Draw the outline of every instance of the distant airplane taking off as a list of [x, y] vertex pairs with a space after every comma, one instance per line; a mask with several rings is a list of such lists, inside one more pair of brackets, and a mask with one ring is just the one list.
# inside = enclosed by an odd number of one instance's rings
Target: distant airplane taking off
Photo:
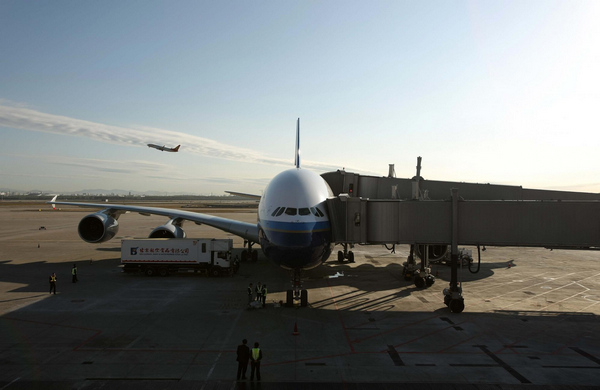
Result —
[[178, 152], [180, 145], [177, 145], [177, 146], [173, 148], [169, 148], [163, 145], [163, 146], [158, 145], [154, 144], [147, 144], [148, 147], [157, 149], [162, 151], [173, 152]]

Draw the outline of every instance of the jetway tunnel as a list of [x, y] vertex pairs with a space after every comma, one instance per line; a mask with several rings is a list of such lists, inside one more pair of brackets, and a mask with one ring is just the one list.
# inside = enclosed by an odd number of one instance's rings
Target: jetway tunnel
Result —
[[344, 246], [344, 251], [337, 254], [340, 262], [346, 257], [353, 262], [353, 254], [346, 249], [356, 244], [368, 245], [379, 244], [411, 244], [411, 253], [404, 269], [410, 268], [410, 275], [415, 277], [417, 287], [433, 285], [433, 276], [429, 274], [427, 249], [421, 251], [421, 268], [417, 268], [413, 256], [413, 248], [434, 246], [451, 248], [451, 264], [452, 268], [450, 286], [444, 290], [444, 301], [453, 312], [462, 312], [464, 305], [461, 287], [457, 280], [458, 245], [533, 247], [600, 250], [600, 194], [524, 189], [520, 187], [483, 184], [426, 181], [420, 177], [420, 159], [417, 174], [413, 179], [366, 176], [340, 171], [323, 174], [336, 196], [327, 199], [333, 242]]

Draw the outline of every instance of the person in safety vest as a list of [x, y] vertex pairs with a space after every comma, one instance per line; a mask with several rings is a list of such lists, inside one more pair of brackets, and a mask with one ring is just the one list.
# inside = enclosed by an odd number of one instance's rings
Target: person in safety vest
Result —
[[261, 282], [258, 282], [255, 290], [256, 292], [256, 300], [260, 302], [263, 299], [261, 298], [262, 292], [262, 287]]
[[260, 369], [260, 362], [262, 358], [262, 351], [259, 347], [259, 343], [255, 341], [254, 346], [255, 347], [251, 349], [250, 360], [251, 358], [251, 380], [254, 380], [254, 375], [256, 371], [256, 374], [257, 380], [259, 381], [261, 380]]
[[237, 380], [246, 379], [246, 374], [248, 362], [250, 358], [250, 350], [247, 345], [247, 341], [245, 338], [242, 342], [242, 344], [237, 347], [237, 357], [238, 365], [237, 376]]
[[265, 283], [262, 287], [262, 306], [265, 307], [267, 292], [267, 286]]
[[52, 273], [49, 278], [50, 286], [50, 293], [54, 292], [55, 295], [56, 293], [56, 279], [57, 281], [56, 274], [54, 273]]
[[78, 281], [77, 274], [77, 268], [76, 264], [74, 264], [72, 270], [72, 283], [76, 283]]

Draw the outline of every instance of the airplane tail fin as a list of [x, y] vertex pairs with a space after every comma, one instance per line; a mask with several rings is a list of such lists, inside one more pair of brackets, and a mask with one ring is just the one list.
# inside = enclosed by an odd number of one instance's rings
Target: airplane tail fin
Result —
[[[58, 195], [55, 195], [50, 202], [55, 202], [57, 198]], [[56, 205], [53, 203], [51, 203], [52, 205], [53, 210], [57, 209], [56, 208]]]
[[300, 168], [300, 120], [298, 117], [297, 122], [296, 142], [295, 149], [295, 164], [296, 168]]
[[179, 150], [180, 146], [181, 145], [177, 145], [174, 149], [173, 147], [173, 151], [177, 152]]

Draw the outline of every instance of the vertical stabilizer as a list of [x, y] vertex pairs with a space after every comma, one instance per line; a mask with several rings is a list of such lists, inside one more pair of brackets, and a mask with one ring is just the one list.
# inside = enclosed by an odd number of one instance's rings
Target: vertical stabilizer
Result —
[[296, 168], [300, 168], [300, 128], [299, 130], [300, 124], [300, 120], [298, 117], [297, 122], [296, 142], [295, 149], [295, 164]]

